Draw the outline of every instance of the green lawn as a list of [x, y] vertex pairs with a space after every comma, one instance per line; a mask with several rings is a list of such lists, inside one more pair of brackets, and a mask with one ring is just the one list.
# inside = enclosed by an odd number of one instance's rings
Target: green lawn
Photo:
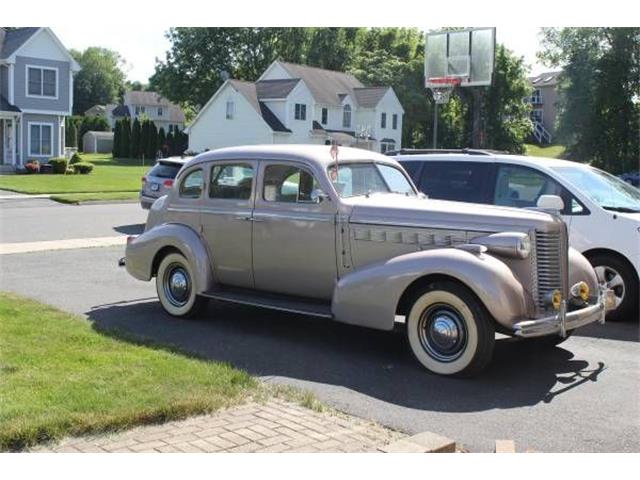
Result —
[[141, 160], [125, 159], [112, 159], [111, 154], [81, 154], [83, 160], [94, 164], [94, 170], [88, 175], [46, 175], [42, 174], [22, 175], [6, 175], [0, 176], [0, 188], [28, 194], [82, 193], [109, 192], [136, 192], [140, 190], [141, 184], [141, 178], [154, 162], [146, 160], [143, 167]]
[[544, 157], [553, 158], [563, 158], [565, 151], [565, 147], [561, 145], [551, 145], [543, 146], [532, 144], [526, 144], [526, 154], [530, 156]]
[[0, 451], [19, 450], [36, 443], [71, 435], [125, 428], [138, 424], [161, 421], [215, 410], [238, 402], [258, 389], [258, 383], [250, 376], [225, 364], [202, 360], [165, 349], [121, 341], [95, 331], [87, 320], [22, 297], [0, 292]]
[[51, 196], [52, 200], [62, 203], [75, 204], [91, 201], [109, 201], [132, 200], [137, 200], [139, 196], [138, 190], [133, 192], [105, 192], [83, 193], [57, 194]]

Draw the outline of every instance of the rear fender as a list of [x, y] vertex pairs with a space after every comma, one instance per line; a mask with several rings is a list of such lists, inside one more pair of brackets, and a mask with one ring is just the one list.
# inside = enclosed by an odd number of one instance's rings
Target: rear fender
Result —
[[341, 278], [335, 287], [332, 304], [332, 311], [336, 320], [341, 322], [384, 330], [392, 330], [398, 305], [403, 293], [414, 281], [433, 275], [447, 276], [457, 280], [466, 285], [483, 303], [496, 322], [510, 329], [515, 322], [526, 317], [525, 289], [507, 265], [493, 256], [486, 254], [477, 254], [452, 248], [415, 252], [403, 255], [359, 269]]
[[184, 225], [176, 224], [162, 224], [154, 227], [137, 237], [126, 246], [126, 269], [134, 277], [140, 280], [150, 281], [154, 274], [154, 267], [160, 259], [158, 255], [167, 250], [176, 250], [185, 256], [195, 273], [194, 280], [196, 291], [200, 293], [211, 290], [216, 286], [207, 251], [200, 237], [194, 230]]

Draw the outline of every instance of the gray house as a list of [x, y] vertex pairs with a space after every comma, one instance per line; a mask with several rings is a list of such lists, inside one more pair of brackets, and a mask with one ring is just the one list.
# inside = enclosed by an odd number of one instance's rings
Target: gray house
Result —
[[64, 129], [65, 117], [71, 115], [73, 100], [73, 73], [79, 71], [80, 67], [60, 41], [50, 29], [45, 27], [27, 27], [7, 30], [0, 27], [0, 169], [16, 169], [31, 160], [45, 161], [64, 154]]

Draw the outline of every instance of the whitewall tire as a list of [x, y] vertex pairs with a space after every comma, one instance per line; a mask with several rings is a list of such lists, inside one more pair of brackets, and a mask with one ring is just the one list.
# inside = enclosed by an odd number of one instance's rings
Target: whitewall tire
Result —
[[493, 321], [479, 300], [464, 286], [452, 281], [438, 281], [429, 285], [417, 295], [406, 320], [408, 342], [415, 357], [424, 367], [434, 373], [442, 375], [470, 376], [480, 372], [491, 361], [495, 339], [495, 331]]
[[180, 317], [188, 317], [198, 314], [206, 305], [207, 299], [197, 295], [194, 282], [194, 273], [192, 268], [184, 256], [178, 253], [170, 253], [163, 258], [158, 268], [156, 279], [156, 288], [159, 300], [162, 306], [166, 312], [173, 316]]

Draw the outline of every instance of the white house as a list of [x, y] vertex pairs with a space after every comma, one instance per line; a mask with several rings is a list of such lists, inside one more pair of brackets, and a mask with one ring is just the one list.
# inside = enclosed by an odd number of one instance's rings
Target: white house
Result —
[[201, 110], [187, 130], [189, 134], [189, 150], [197, 152], [235, 145], [284, 143], [327, 144], [335, 140], [339, 145], [360, 147], [382, 152], [401, 148], [403, 109], [392, 87], [367, 87], [350, 74], [279, 61], [274, 61], [255, 83], [231, 79], [224, 83]]

